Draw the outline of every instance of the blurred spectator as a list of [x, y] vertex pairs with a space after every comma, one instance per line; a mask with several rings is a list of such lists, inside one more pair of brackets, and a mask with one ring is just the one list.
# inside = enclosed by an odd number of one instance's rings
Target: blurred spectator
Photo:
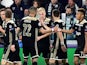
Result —
[[22, 0], [14, 0], [14, 3], [10, 6], [12, 7], [10, 7], [13, 13], [13, 18], [14, 16], [15, 22], [18, 26], [20, 22], [20, 21], [24, 16], [24, 14], [25, 6]]
[[[73, 14], [72, 13], [72, 9], [69, 7], [67, 7], [66, 10], [66, 14], [65, 25], [65, 29], [68, 30], [75, 24], [76, 19], [75, 19]], [[66, 37], [67, 40], [71, 40], [75, 39], [75, 37], [74, 33], [72, 34], [67, 34]]]
[[68, 0], [58, 0], [62, 5], [63, 9], [63, 13], [65, 13], [65, 7], [68, 3]]
[[[0, 9], [4, 8], [6, 7], [1, 4], [1, 2], [2, 0], [0, 0]], [[0, 26], [2, 24], [2, 20], [0, 16]]]
[[46, 5], [46, 13], [47, 17], [51, 18], [52, 16], [52, 10], [54, 9], [58, 9], [61, 13], [63, 11], [62, 6], [58, 1], [59, 0], [51, 0], [51, 2], [50, 3]]
[[24, 17], [29, 16], [29, 11], [30, 10], [26, 9], [24, 11]]
[[23, 0], [25, 6], [26, 5], [29, 9], [32, 5], [33, 0]]
[[76, 12], [78, 9], [78, 7], [76, 3], [75, 4], [75, 0], [68, 0], [68, 3], [65, 8], [70, 7], [72, 10], [72, 15], [73, 13], [75, 17]]
[[[0, 26], [1, 27], [4, 25], [2, 23], [4, 22], [6, 17], [5, 16], [5, 8], [1, 8], [3, 9], [0, 9], [0, 19], [1, 17]], [[0, 44], [3, 44], [4, 43], [3, 36], [3, 35], [0, 31]]]
[[82, 0], [75, 0], [75, 2], [78, 6], [80, 9], [82, 6]]
[[85, 5], [81, 6], [85, 9], [86, 14], [85, 12], [85, 18], [87, 21], [87, 0], [85, 1]]
[[33, 3], [33, 7], [38, 8], [40, 7], [40, 2], [38, 0], [34, 0]]
[[38, 0], [40, 3], [42, 8], [43, 6], [45, 9], [45, 5], [49, 3], [51, 1], [49, 0]]

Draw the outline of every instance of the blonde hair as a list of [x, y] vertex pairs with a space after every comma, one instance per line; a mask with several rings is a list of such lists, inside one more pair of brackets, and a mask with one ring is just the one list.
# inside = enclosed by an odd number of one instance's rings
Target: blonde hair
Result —
[[45, 8], [41, 7], [37, 9], [38, 14], [40, 12], [44, 12], [46, 14]]

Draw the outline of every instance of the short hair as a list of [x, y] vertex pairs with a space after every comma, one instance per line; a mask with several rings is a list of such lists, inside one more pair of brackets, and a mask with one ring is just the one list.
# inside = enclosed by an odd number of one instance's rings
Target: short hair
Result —
[[0, 11], [1, 12], [6, 10], [6, 8], [1, 8]]
[[36, 8], [32, 6], [32, 7], [29, 8], [29, 13], [34, 12], [38, 11], [37, 10]]
[[34, 0], [33, 3], [34, 5], [34, 2], [37, 2], [39, 8], [40, 6], [40, 2], [38, 0]]
[[45, 8], [41, 7], [39, 8], [38, 9], [38, 13], [40, 11], [44, 11], [46, 14], [46, 12]]
[[6, 18], [11, 18], [12, 16], [12, 12], [10, 8], [8, 8], [5, 10], [5, 14]]
[[52, 12], [55, 17], [59, 17], [60, 13], [58, 9], [54, 9]]
[[78, 12], [81, 12], [85, 17], [85, 9], [84, 8], [80, 8], [79, 7]]

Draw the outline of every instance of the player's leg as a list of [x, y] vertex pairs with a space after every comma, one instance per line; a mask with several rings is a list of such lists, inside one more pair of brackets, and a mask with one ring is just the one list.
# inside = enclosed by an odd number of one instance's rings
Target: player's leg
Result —
[[75, 56], [74, 57], [74, 65], [79, 65], [79, 57]]
[[77, 48], [74, 55], [74, 65], [79, 65], [79, 62], [80, 50]]
[[28, 57], [29, 53], [28, 49], [29, 50], [25, 45], [23, 45], [23, 49], [24, 57], [24, 61], [23, 65], [27, 65]]
[[37, 56], [35, 48], [34, 44], [33, 44], [30, 49], [30, 51], [32, 59], [32, 65], [37, 65], [38, 54]]
[[[60, 44], [59, 43], [59, 47], [57, 52], [58, 60], [59, 65], [65, 64], [69, 65], [68, 62], [67, 55], [67, 51], [63, 51]], [[65, 43], [65, 45], [66, 45], [66, 44]]]
[[86, 59], [86, 54], [84, 54], [81, 50], [80, 59], [80, 65], [86, 65], [85, 61]]

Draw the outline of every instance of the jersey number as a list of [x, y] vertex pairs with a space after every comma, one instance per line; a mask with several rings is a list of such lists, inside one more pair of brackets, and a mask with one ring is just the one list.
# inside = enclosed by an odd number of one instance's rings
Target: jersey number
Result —
[[29, 24], [23, 24], [23, 29], [24, 27], [23, 32], [23, 36], [31, 37], [31, 33], [30, 33], [32, 26]]

